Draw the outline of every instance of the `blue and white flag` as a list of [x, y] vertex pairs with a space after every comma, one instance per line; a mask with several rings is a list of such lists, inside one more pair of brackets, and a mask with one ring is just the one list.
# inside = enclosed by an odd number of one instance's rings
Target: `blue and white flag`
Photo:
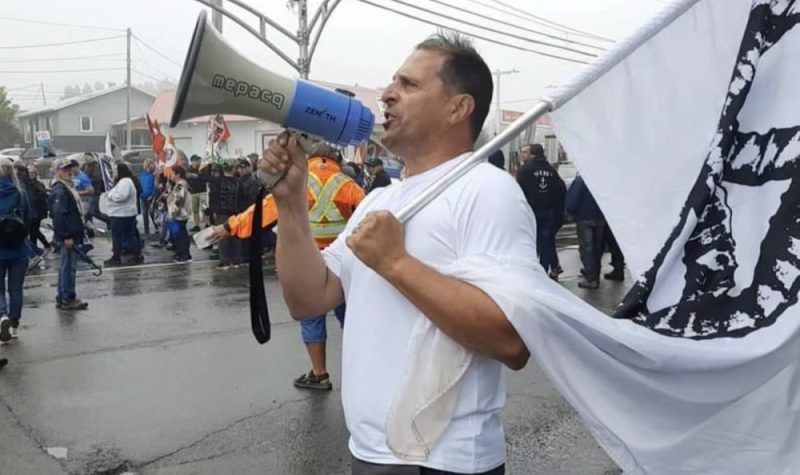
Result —
[[800, 134], [800, 0], [683, 0], [672, 2], [656, 20], [614, 53], [618, 57], [582, 77], [578, 94], [562, 93], [551, 116], [557, 135], [606, 215], [638, 281], [613, 317], [605, 316], [548, 283], [543, 273], [528, 300], [528, 313], [508, 316], [553, 383], [580, 414], [591, 432], [626, 474], [748, 474], [790, 475], [800, 473]]

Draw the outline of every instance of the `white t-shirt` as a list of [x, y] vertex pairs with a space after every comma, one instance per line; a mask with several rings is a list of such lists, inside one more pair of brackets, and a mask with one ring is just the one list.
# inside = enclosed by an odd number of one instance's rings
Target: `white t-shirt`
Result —
[[[339, 238], [322, 253], [328, 267], [342, 282], [347, 308], [343, 340], [342, 398], [346, 422], [351, 435], [349, 446], [354, 456], [367, 462], [383, 464], [409, 464], [394, 456], [387, 446], [385, 429], [389, 410], [401, 383], [412, 329], [418, 318], [425, 318], [417, 308], [389, 283], [359, 261], [345, 244], [345, 239], [367, 212], [384, 209], [395, 212], [437, 178], [464, 159], [466, 155], [449, 161], [433, 169], [390, 186], [373, 191], [361, 204]], [[450, 187], [409, 221], [405, 227], [406, 248], [410, 254], [432, 268], [442, 270], [458, 259], [478, 254], [521, 259], [536, 259], [535, 222], [531, 211], [519, 187], [511, 176], [491, 165], [485, 163], [476, 167]], [[434, 469], [466, 473], [484, 472], [493, 469], [505, 462], [505, 444], [501, 415], [506, 399], [504, 375], [501, 362], [476, 355], [463, 380], [459, 401], [451, 424], [423, 465]]]

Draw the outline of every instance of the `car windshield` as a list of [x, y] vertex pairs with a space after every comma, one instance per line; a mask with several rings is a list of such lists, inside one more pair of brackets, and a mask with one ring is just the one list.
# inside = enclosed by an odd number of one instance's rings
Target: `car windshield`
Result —
[[20, 156], [24, 151], [24, 149], [14, 148], [10, 148], [12, 149], [7, 149], [0, 151], [0, 155], [15, 156]]
[[25, 159], [34, 158], [38, 158], [43, 156], [42, 151], [39, 149], [27, 149], [21, 156], [21, 158]]

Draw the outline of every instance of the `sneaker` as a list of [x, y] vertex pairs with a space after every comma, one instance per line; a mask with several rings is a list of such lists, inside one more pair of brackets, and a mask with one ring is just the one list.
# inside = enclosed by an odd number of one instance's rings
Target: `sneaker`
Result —
[[233, 267], [235, 269], [237, 269], [241, 267], [241, 265], [239, 264], [234, 264]]
[[73, 300], [68, 302], [63, 302], [60, 308], [63, 310], [84, 310], [88, 308], [88, 303], [82, 301], [78, 299]]
[[578, 285], [580, 288], [591, 289], [595, 289], [599, 288], [599, 282], [596, 280], [592, 280], [584, 279], [579, 282]]
[[11, 339], [18, 339], [18, 328], [12, 326], [10, 329], [10, 333]]
[[140, 255], [139, 255], [135, 257], [130, 261], [130, 264], [143, 264], [145, 261], [144, 256]]
[[104, 261], [104, 266], [108, 267], [111, 266], [118, 266], [122, 264], [121, 259], [119, 259], [112, 258]]
[[8, 342], [11, 338], [10, 330], [11, 326], [11, 322], [9, 318], [4, 316], [4, 317], [0, 318], [0, 342]]
[[62, 302], [58, 301], [57, 301], [55, 305], [55, 306], [57, 309], [61, 309], [63, 305]]
[[608, 280], [617, 281], [624, 281], [625, 277], [624, 272], [624, 270], [615, 268], [614, 270], [608, 273], [604, 274], [604, 278]]
[[179, 264], [188, 264], [192, 262], [192, 258], [190, 256], [189, 258], [183, 259], [178, 258], [174, 259], [174, 263]]
[[315, 375], [312, 369], [308, 374], [304, 374], [294, 380], [293, 385], [298, 388], [321, 390], [332, 390], [332, 384], [330, 381], [329, 375], [327, 372], [320, 375]]
[[154, 248], [163, 248], [165, 247], [164, 244], [160, 243], [161, 242], [157, 242], [155, 243], [151, 243], [150, 246]]
[[219, 270], [228, 270], [230, 269], [230, 265], [220, 264], [215, 267]]

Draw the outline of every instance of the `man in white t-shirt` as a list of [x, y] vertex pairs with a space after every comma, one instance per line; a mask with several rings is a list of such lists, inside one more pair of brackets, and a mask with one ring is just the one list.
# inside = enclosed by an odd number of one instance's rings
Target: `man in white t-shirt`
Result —
[[[436, 35], [421, 43], [399, 69], [381, 97], [386, 105], [383, 144], [407, 164], [405, 180], [373, 192], [360, 204], [346, 229], [326, 251], [318, 252], [309, 227], [306, 193], [307, 160], [295, 138], [282, 134], [264, 155], [263, 170], [269, 173], [287, 172], [285, 179], [273, 188], [281, 219], [276, 260], [286, 302], [294, 317], [323, 314], [346, 300], [348, 306], [343, 341], [342, 396], [354, 474], [504, 474], [505, 446], [501, 413], [506, 401], [503, 365], [520, 370], [530, 357], [527, 348], [492, 298], [470, 284], [445, 275], [447, 267], [467, 258], [536, 259], [534, 218], [518, 186], [508, 174], [488, 164], [480, 164], [403, 225], [392, 215], [423, 189], [470, 154], [487, 115], [492, 96], [492, 73], [468, 41], [456, 35]], [[426, 319], [475, 356], [462, 379], [457, 405], [447, 428], [422, 462], [398, 457], [387, 445], [387, 418], [409, 360], [408, 349], [415, 325]]]

